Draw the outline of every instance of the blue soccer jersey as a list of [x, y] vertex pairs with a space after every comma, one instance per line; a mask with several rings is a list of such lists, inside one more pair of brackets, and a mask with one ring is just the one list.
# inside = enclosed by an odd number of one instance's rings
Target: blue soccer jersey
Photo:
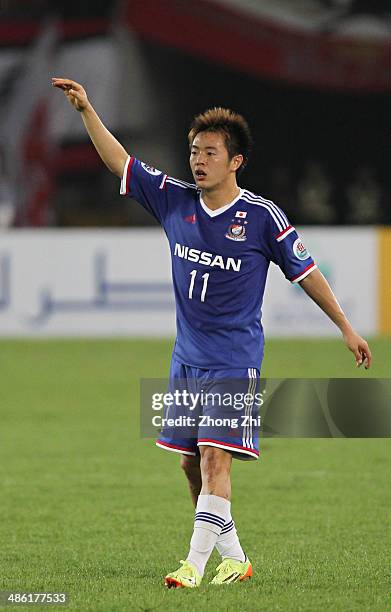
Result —
[[264, 339], [261, 317], [261, 310], [267, 274], [270, 262], [277, 264], [290, 282], [299, 282], [317, 267], [293, 227], [281, 209], [272, 202], [243, 188], [233, 201], [215, 211], [210, 210], [203, 201], [200, 190], [194, 185], [170, 177], [130, 156], [126, 163], [121, 184], [121, 194], [131, 196], [157, 219], [166, 233], [170, 246], [176, 306], [177, 336], [173, 355], [179, 362], [204, 369], [245, 368], [259, 368], [262, 360]]

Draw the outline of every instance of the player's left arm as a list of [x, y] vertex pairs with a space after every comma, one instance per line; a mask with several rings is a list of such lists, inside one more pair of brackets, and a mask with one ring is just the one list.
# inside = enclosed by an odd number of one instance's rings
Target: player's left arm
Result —
[[357, 334], [349, 322], [332, 291], [327, 281], [319, 269], [314, 269], [311, 273], [298, 283], [311, 298], [339, 328], [343, 336], [344, 341], [347, 347], [355, 356], [357, 366], [364, 364], [365, 369], [369, 368], [371, 364], [372, 358], [371, 352], [366, 341]]

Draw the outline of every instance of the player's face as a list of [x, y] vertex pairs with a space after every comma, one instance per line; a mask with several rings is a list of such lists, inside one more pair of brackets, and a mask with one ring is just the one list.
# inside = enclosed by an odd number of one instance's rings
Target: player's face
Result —
[[233, 178], [243, 159], [242, 155], [236, 155], [230, 161], [223, 134], [215, 132], [201, 132], [194, 137], [190, 152], [190, 164], [194, 179], [198, 187], [204, 190], [213, 189], [222, 185]]

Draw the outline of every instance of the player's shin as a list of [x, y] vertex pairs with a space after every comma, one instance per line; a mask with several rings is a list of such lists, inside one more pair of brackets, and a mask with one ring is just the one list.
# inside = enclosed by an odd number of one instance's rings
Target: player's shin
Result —
[[214, 495], [199, 495], [196, 510], [194, 529], [190, 544], [190, 549], [187, 560], [196, 567], [202, 577], [207, 562], [211, 554], [224, 525], [227, 523], [230, 516], [230, 502], [224, 498]]
[[234, 521], [230, 515], [217, 540], [215, 545], [217, 550], [223, 559], [227, 558], [243, 562], [246, 560], [246, 556], [241, 546], [237, 533]]

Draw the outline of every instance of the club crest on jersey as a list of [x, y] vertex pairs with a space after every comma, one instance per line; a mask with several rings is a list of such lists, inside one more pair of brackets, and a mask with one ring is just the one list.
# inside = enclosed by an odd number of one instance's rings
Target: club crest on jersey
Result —
[[231, 240], [238, 241], [245, 241], [247, 238], [246, 233], [246, 229], [243, 225], [233, 222], [229, 227], [225, 235], [225, 237]]
[[141, 165], [145, 171], [152, 175], [156, 176], [162, 174], [162, 173], [160, 170], [156, 169], [153, 167], [148, 165], [143, 162], [141, 162]]

